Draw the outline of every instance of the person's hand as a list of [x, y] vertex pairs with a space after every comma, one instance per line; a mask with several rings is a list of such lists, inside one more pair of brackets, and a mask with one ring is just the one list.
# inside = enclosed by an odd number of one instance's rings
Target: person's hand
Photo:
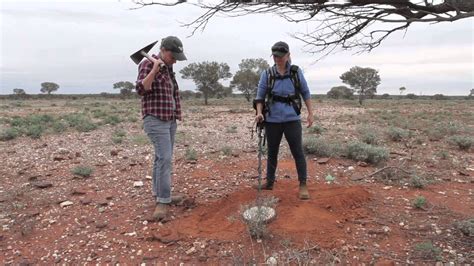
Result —
[[155, 73], [159, 72], [160, 69], [163, 65], [164, 67], [164, 62], [159, 58], [157, 59], [152, 57], [151, 60], [153, 62], [153, 66], [152, 71]]
[[255, 122], [257, 123], [260, 123], [264, 121], [264, 119], [263, 114], [259, 113], [261, 114], [257, 114], [255, 118]]
[[312, 114], [308, 114], [307, 121], [307, 128], [310, 128], [312, 125], [314, 121], [314, 118]]

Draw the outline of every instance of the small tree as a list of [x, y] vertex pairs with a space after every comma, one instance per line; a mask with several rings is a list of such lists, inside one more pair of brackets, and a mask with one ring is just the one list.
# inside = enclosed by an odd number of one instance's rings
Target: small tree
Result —
[[366, 95], [375, 95], [377, 87], [380, 83], [380, 77], [377, 70], [370, 68], [363, 68], [358, 66], [354, 66], [348, 71], [342, 74], [340, 77], [343, 83], [345, 83], [349, 85], [358, 93], [359, 97], [359, 103], [361, 106]]
[[405, 87], [401, 87], [399, 88], [400, 94], [401, 95], [402, 95], [406, 89]]
[[132, 83], [128, 81], [119, 81], [121, 82], [114, 83], [113, 86], [114, 89], [120, 89], [120, 94], [125, 95], [123, 96], [131, 95], [133, 90], [135, 87], [136, 86]]
[[59, 85], [53, 82], [44, 82], [42, 83], [41, 84], [41, 90], [39, 90], [43, 93], [47, 93], [48, 95], [52, 93], [53, 91], [57, 91], [59, 89]]
[[331, 88], [331, 89], [327, 94], [328, 97], [335, 99], [342, 99], [340, 98], [348, 99], [352, 99], [354, 91], [351, 89], [345, 86], [338, 86]]
[[468, 97], [474, 97], [474, 89], [472, 89], [471, 88], [470, 93]]
[[181, 70], [182, 78], [187, 79], [192, 79], [197, 86], [198, 90], [203, 93], [204, 98], [206, 106], [208, 103], [208, 98], [216, 95], [219, 91], [223, 89], [223, 85], [219, 83], [219, 80], [228, 78], [232, 77], [229, 66], [226, 63], [210, 62], [205, 61], [200, 63], [194, 63], [190, 64]]
[[239, 65], [239, 69], [234, 76], [230, 84], [231, 89], [236, 88], [243, 93], [245, 97], [248, 101], [256, 95], [257, 89], [258, 84], [261, 73], [270, 67], [268, 63], [264, 59], [261, 58], [257, 59], [243, 59]]
[[19, 88], [15, 88], [14, 90], [13, 88], [13, 93], [16, 95], [26, 95], [26, 91], [25, 93], [24, 89]]
[[407, 99], [415, 99], [419, 97], [413, 93], [410, 93], [405, 96]]

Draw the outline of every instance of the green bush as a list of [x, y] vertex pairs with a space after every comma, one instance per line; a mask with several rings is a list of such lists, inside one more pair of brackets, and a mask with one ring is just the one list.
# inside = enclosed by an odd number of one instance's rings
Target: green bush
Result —
[[465, 235], [469, 237], [473, 237], [474, 235], [474, 218], [472, 218], [470, 219], [464, 220], [456, 223], [459, 230]]
[[392, 141], [400, 141], [407, 138], [409, 136], [409, 132], [410, 131], [395, 127], [390, 127], [387, 132], [389, 136]]
[[337, 155], [339, 148], [337, 145], [330, 143], [326, 140], [322, 138], [319, 138], [312, 136], [305, 138], [303, 142], [303, 147], [306, 154], [310, 154], [322, 157], [331, 157]]
[[232, 126], [227, 128], [226, 133], [237, 133], [237, 126]]
[[20, 131], [18, 129], [14, 128], [9, 128], [2, 130], [0, 133], [0, 141], [6, 141], [11, 140], [16, 138], [20, 135]]
[[83, 177], [88, 177], [92, 174], [93, 170], [93, 169], [87, 166], [78, 166], [74, 168], [73, 168], [71, 172], [72, 174], [77, 175]]
[[106, 116], [102, 121], [103, 124], [117, 125], [118, 124], [121, 122], [122, 122], [120, 118], [116, 115], [108, 115], [110, 116]]
[[433, 245], [431, 241], [427, 241], [427, 242], [420, 243], [415, 245], [415, 252], [418, 256], [419, 257], [426, 259], [440, 259], [441, 250]]
[[225, 156], [229, 156], [232, 155], [232, 148], [228, 146], [226, 146], [222, 148], [222, 152]]
[[194, 149], [190, 148], [186, 149], [185, 155], [185, 159], [188, 161], [196, 161], [197, 159], [197, 153]]
[[308, 132], [310, 133], [319, 134], [323, 134], [321, 133], [325, 130], [324, 129], [322, 126], [318, 125], [314, 125], [308, 129]]
[[63, 122], [59, 120], [57, 120], [53, 122], [52, 126], [53, 132], [57, 133], [61, 133], [65, 131], [66, 131], [67, 127], [67, 125]]
[[115, 130], [112, 134], [112, 139], [113, 143], [119, 144], [123, 142], [124, 137], [126, 136], [126, 132], [122, 130]]
[[420, 189], [425, 187], [427, 183], [427, 181], [423, 178], [419, 176], [415, 175], [414, 175], [410, 178], [409, 183], [409, 185], [412, 187], [416, 188], [420, 188]]
[[42, 135], [44, 131], [44, 129], [41, 125], [35, 124], [34, 124], [27, 127], [26, 130], [25, 134], [30, 137], [36, 139], [40, 138]]
[[382, 147], [378, 147], [363, 143], [359, 142], [354, 142], [349, 144], [347, 148], [347, 157], [356, 161], [362, 161], [373, 164], [378, 164], [389, 159], [389, 154], [387, 150]]
[[379, 140], [378, 134], [374, 128], [366, 127], [360, 127], [358, 130], [359, 136], [359, 140], [367, 144], [376, 145], [378, 144]]
[[467, 136], [463, 136], [459, 135], [457, 136], [452, 136], [449, 140], [451, 143], [457, 145], [459, 149], [468, 151], [472, 146], [474, 142], [474, 138]]
[[413, 201], [413, 206], [418, 209], [423, 209], [426, 205], [427, 201], [425, 197], [421, 196], [417, 196], [419, 197], [415, 198], [414, 203]]

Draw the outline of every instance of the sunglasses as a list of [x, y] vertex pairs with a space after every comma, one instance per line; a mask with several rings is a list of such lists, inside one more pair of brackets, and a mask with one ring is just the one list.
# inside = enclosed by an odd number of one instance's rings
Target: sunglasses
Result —
[[288, 49], [287, 49], [283, 47], [275, 47], [277, 48], [272, 48], [272, 52], [276, 52], [287, 53], [289, 52]]

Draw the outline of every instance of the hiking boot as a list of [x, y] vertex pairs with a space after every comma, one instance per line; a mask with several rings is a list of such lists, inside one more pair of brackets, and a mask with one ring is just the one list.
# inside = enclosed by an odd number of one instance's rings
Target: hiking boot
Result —
[[182, 202], [185, 198], [185, 196], [181, 194], [174, 194], [176, 195], [172, 195], [171, 198], [171, 204], [178, 204]]
[[309, 194], [308, 190], [307, 185], [303, 183], [304, 184], [300, 184], [299, 189], [299, 198], [303, 200], [305, 200], [309, 199]]
[[[263, 184], [261, 184], [260, 189], [265, 190], [273, 190], [273, 188], [274, 182], [268, 182], [268, 181]], [[256, 184], [252, 186], [254, 187], [252, 188], [259, 189], [259, 185], [257, 184]]]
[[165, 218], [168, 212], [168, 204], [158, 203], [156, 206], [152, 216], [157, 221], [159, 221]]

